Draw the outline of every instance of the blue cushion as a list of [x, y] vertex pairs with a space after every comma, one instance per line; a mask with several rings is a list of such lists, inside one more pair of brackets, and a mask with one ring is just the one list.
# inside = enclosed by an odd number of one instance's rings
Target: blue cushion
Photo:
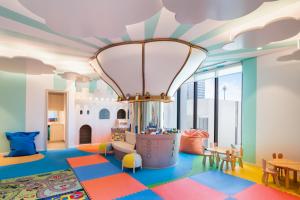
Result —
[[10, 152], [8, 155], [8, 157], [14, 157], [21, 156], [32, 155], [37, 153], [36, 148], [34, 141], [35, 136], [39, 134], [39, 132], [6, 132], [6, 136], [7, 138], [10, 142]]

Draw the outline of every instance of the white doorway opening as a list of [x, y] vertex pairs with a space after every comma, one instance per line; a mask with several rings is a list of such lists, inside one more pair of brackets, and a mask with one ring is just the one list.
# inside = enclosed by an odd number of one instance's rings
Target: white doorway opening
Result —
[[55, 91], [47, 91], [46, 96], [46, 106], [47, 110], [46, 115], [46, 122], [47, 126], [46, 137], [46, 144], [47, 150], [51, 150], [66, 149], [67, 147], [67, 113], [67, 102], [68, 94], [67, 92]]

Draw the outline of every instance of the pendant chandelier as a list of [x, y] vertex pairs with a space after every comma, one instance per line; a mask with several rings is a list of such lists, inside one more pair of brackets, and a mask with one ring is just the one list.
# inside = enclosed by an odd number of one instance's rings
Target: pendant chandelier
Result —
[[112, 44], [100, 49], [92, 59], [90, 63], [94, 69], [106, 83], [110, 85], [117, 94], [119, 101], [127, 101], [131, 102], [144, 101], [158, 101], [169, 102], [177, 90], [187, 79], [191, 77], [205, 59], [207, 52], [204, 48], [179, 39], [171, 39], [155, 39], [140, 41], [132, 41]]

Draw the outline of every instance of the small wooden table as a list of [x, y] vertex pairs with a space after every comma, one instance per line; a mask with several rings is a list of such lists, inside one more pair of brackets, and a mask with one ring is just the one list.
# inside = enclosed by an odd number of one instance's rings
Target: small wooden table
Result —
[[225, 155], [227, 150], [228, 152], [229, 150], [230, 154], [231, 154], [233, 150], [234, 150], [234, 153], [238, 153], [241, 151], [238, 149], [233, 149], [234, 148], [228, 147], [214, 147], [210, 148], [206, 148], [206, 150], [211, 152], [213, 155], [213, 160], [215, 157], [217, 166], [219, 165], [220, 160], [220, 156], [219, 156], [220, 154]]
[[297, 172], [300, 171], [300, 162], [290, 160], [286, 159], [275, 159], [268, 161], [269, 164], [276, 167], [284, 169], [286, 174], [285, 181], [285, 187], [288, 188], [289, 188], [289, 172], [292, 171], [294, 172], [294, 181], [297, 182]]
[[231, 153], [232, 149], [233, 148], [227, 147], [215, 147], [211, 148], [206, 148], [206, 150], [212, 152], [213, 153], [226, 154], [226, 151], [230, 151]]

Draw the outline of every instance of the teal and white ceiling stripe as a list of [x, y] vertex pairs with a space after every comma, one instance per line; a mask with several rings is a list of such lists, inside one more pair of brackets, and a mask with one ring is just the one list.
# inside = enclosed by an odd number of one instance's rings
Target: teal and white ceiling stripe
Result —
[[[46, 25], [40, 22], [26, 16], [20, 14], [12, 10], [6, 8], [2, 6], [0, 6], [0, 16], [3, 17], [12, 21], [18, 22], [19, 24], [23, 24], [29, 27], [36, 28], [34, 29], [40, 30], [46, 33], [59, 36], [63, 38], [65, 38], [75, 42], [80, 43], [86, 46], [89, 46], [93, 48], [98, 48], [98, 47], [90, 43], [86, 42], [81, 39], [70, 36], [66, 36], [59, 33], [57, 33], [48, 28]], [[1, 28], [3, 26], [2, 22], [1, 24]]]
[[[20, 42], [25, 41], [32, 44], [35, 47], [40, 47], [54, 53], [70, 56], [84, 58], [88, 61], [89, 58], [93, 56], [98, 49], [110, 44], [125, 41], [141, 40], [155, 38], [176, 38], [188, 41], [194, 44], [200, 45], [209, 51], [207, 60], [203, 65], [210, 65], [213, 63], [219, 63], [223, 61], [236, 61], [270, 52], [277, 49], [289, 47], [294, 47], [297, 39], [293, 39], [268, 45], [261, 50], [253, 49], [246, 49], [230, 51], [226, 51], [222, 49], [223, 45], [229, 42], [231, 37], [235, 35], [239, 32], [247, 29], [258, 23], [262, 24], [268, 22], [274, 18], [286, 17], [300, 9], [300, 0], [282, 0], [276, 1], [271, 4], [261, 6], [260, 8], [246, 16], [237, 19], [226, 21], [216, 21], [208, 19], [198, 24], [192, 25], [178, 23], [175, 18], [175, 14], [164, 8], [151, 17], [146, 21], [127, 26], [127, 34], [119, 38], [110, 39], [99, 36], [88, 38], [79, 38], [72, 36], [66, 35], [52, 31], [39, 17], [22, 8], [18, 1], [5, 2], [5, 3], [0, 2], [0, 39], [15, 38]], [[92, 73], [92, 69], [88, 69], [85, 73]], [[59, 70], [61, 66], [56, 66]], [[66, 69], [66, 67], [61, 67], [61, 69]], [[85, 67], [89, 68], [88, 63]], [[95, 18], [95, 26], [97, 21]]]

